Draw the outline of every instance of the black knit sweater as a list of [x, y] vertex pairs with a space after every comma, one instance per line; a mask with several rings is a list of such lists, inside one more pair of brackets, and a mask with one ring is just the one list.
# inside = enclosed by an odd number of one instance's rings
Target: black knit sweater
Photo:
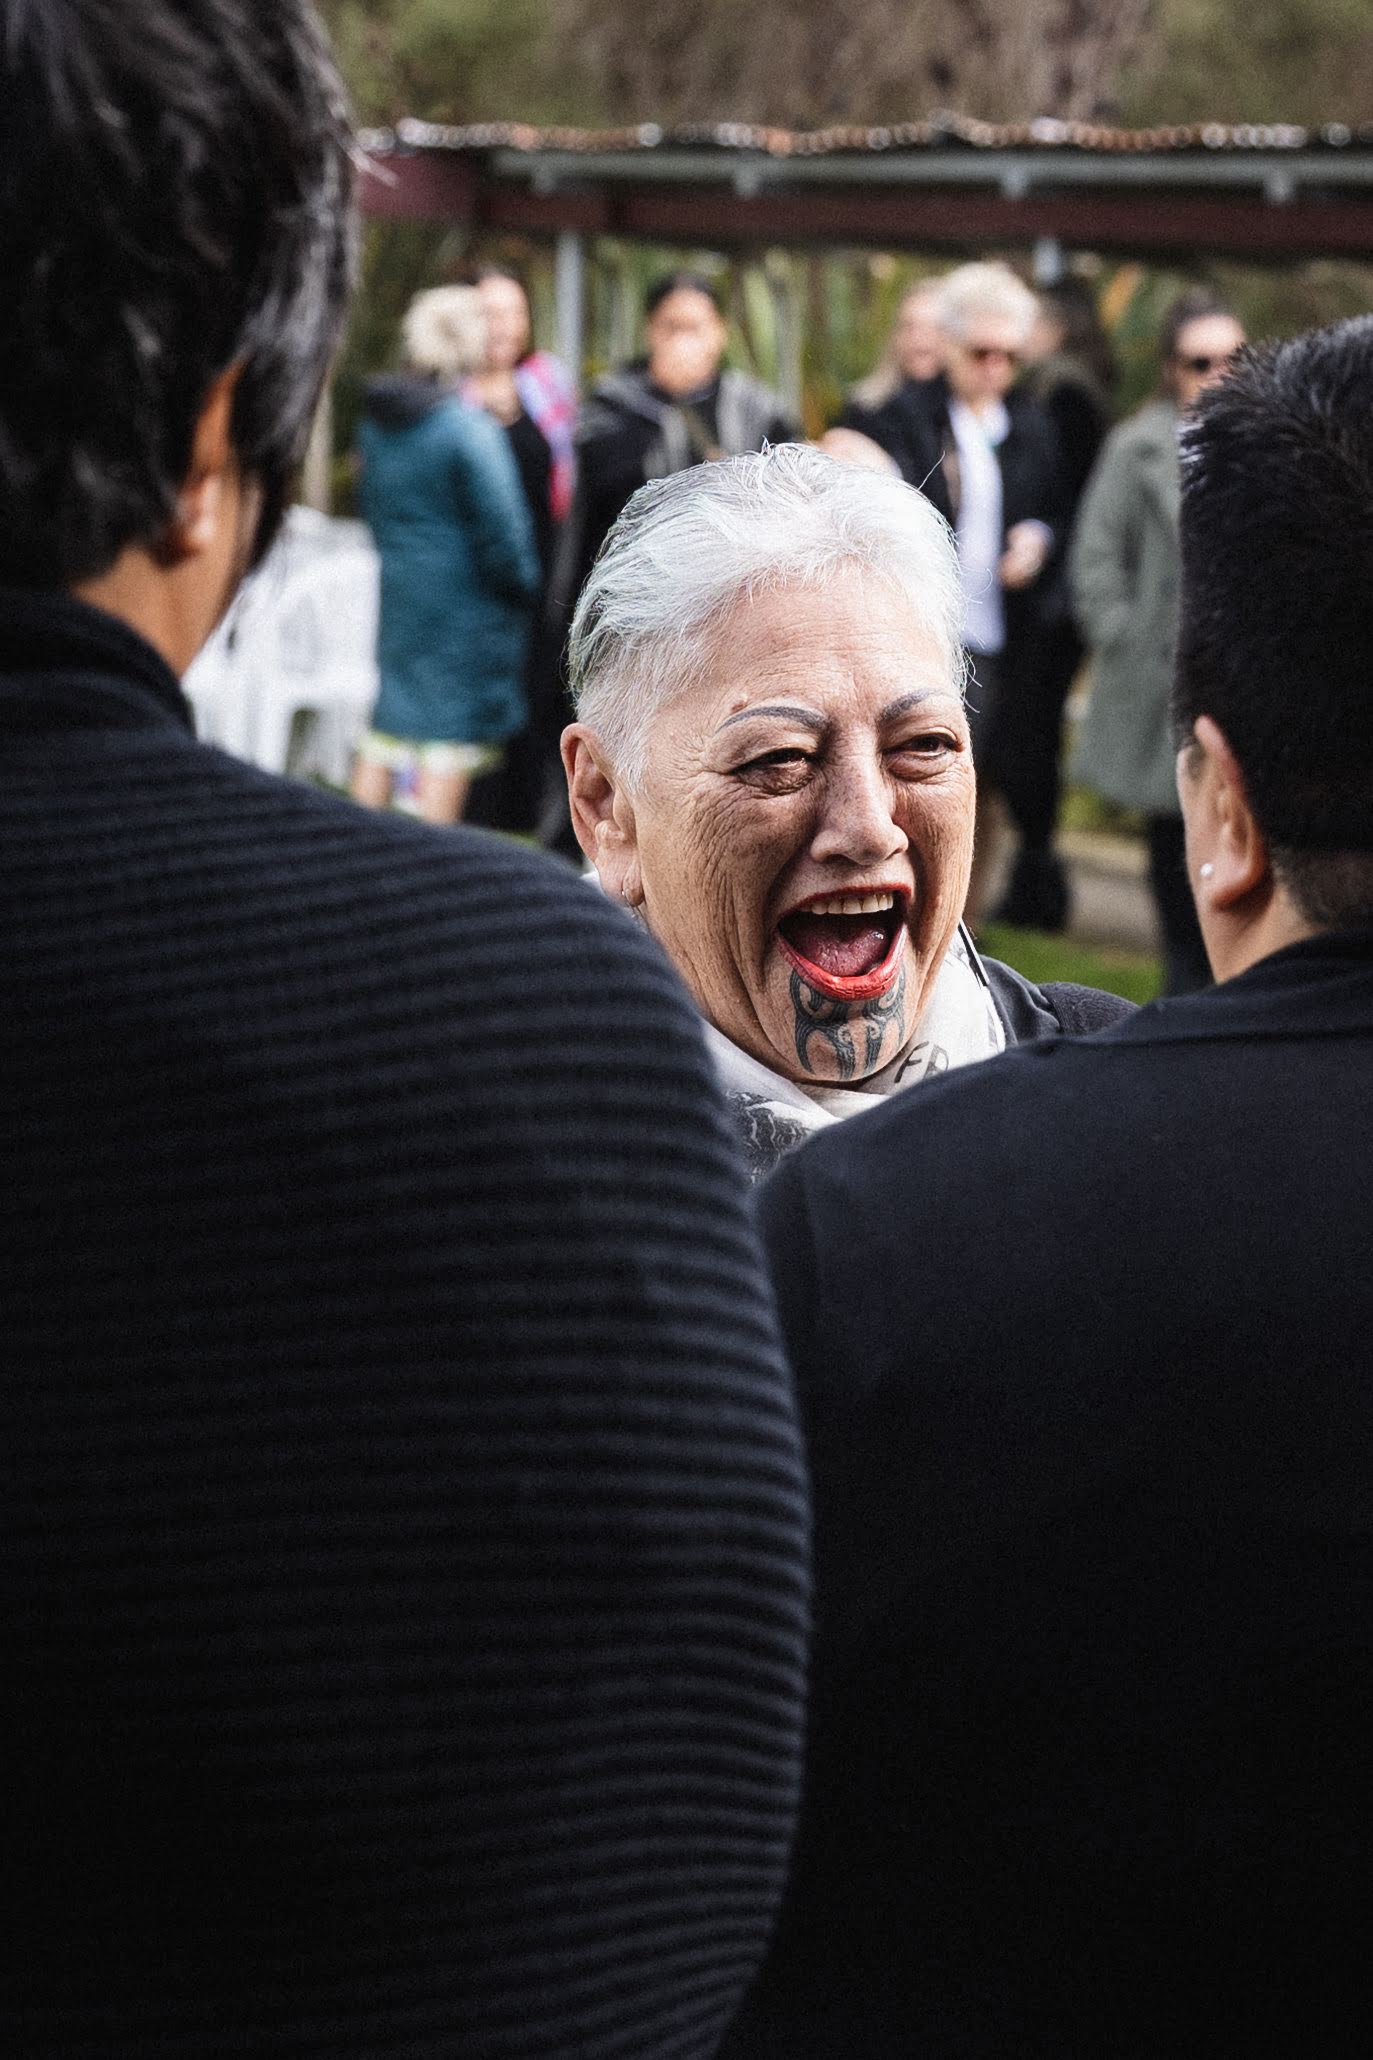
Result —
[[0, 595], [0, 1366], [6, 1918], [0, 2042], [8, 2053], [82, 2055], [708, 2056], [762, 1951], [784, 1869], [795, 1796], [806, 1602], [804, 1485], [791, 1402], [728, 1139], [690, 1008], [654, 948], [567, 872], [498, 841], [372, 816], [196, 745], [172, 674], [121, 624], [61, 599]]

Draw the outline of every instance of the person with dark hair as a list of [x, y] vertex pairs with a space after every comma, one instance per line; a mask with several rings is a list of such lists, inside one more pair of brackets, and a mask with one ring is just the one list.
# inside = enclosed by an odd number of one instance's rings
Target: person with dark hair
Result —
[[300, 0], [0, 0], [0, 221], [10, 313], [0, 346], [0, 1164], [4, 1165], [0, 1524], [6, 1910], [0, 2046], [38, 2060], [515, 2056], [708, 2060], [766, 1944], [794, 1821], [807, 1606], [806, 1497], [792, 1401], [731, 1141], [690, 1006], [655, 950], [599, 898], [546, 859], [460, 829], [444, 833], [269, 776], [196, 742], [178, 678], [276, 525], [341, 328], [350, 268], [350, 137], [335, 69]]
[[[546, 565], [551, 561], [554, 530], [569, 514], [575, 478], [576, 383], [572, 372], [550, 353], [534, 346], [528, 290], [519, 275], [507, 267], [486, 262], [475, 267], [470, 277], [478, 292], [486, 326], [486, 347], [481, 369], [470, 383], [469, 393], [507, 428], [525, 481], [541, 555]], [[535, 431], [548, 456], [525, 456], [531, 447], [528, 435], [514, 433], [520, 423]], [[535, 491], [540, 470], [546, 471], [542, 497], [544, 505], [535, 509]]]
[[1203, 287], [1181, 294], [1165, 316], [1160, 339], [1163, 393], [1110, 433], [1081, 503], [1069, 567], [1075, 615], [1092, 654], [1092, 691], [1072, 762], [1075, 776], [1106, 799], [1146, 815], [1150, 880], [1163, 948], [1165, 993], [1177, 994], [1209, 984], [1210, 972], [1185, 873], [1168, 709], [1178, 609], [1178, 438], [1180, 422], [1206, 388], [1222, 376], [1245, 338], [1233, 313]]
[[509, 740], [501, 767], [476, 783], [467, 815], [472, 823], [518, 832], [537, 832], [553, 797], [560, 817], [562, 784], [558, 741], [565, 718], [557, 675], [557, 654], [544, 630], [547, 595], [559, 530], [569, 511], [575, 475], [574, 433], [577, 411], [576, 389], [570, 373], [551, 353], [533, 347], [529, 298], [523, 281], [508, 268], [486, 262], [469, 273], [486, 324], [482, 364], [463, 386], [464, 398], [483, 408], [503, 429], [518, 470], [533, 529], [541, 576], [525, 672], [527, 714], [524, 727]]
[[796, 439], [800, 429], [775, 394], [745, 373], [722, 367], [728, 332], [717, 289], [706, 275], [681, 269], [658, 278], [648, 291], [644, 305], [646, 353], [642, 360], [597, 380], [584, 404], [578, 428], [579, 477], [555, 583], [555, 619], [564, 638], [580, 589], [607, 533], [632, 494], [649, 479], [668, 476], [697, 463]]
[[920, 2053], [1075, 2060], [1363, 2054], [1373, 2031], [1373, 1981], [1366, 1941], [1373, 1661], [1369, 1630], [1373, 1160], [1373, 616], [1373, 317], [1240, 355], [1182, 430], [1181, 618], [1173, 718], [1188, 870], [1218, 986], [1151, 1006], [1098, 1035], [1008, 1052], [827, 1130], [787, 1158], [762, 1192], [762, 1220], [809, 1435], [815, 1512], [816, 1614], [806, 1793], [797, 1859], [772, 1957], [724, 2050], [751, 2060], [903, 2060]]

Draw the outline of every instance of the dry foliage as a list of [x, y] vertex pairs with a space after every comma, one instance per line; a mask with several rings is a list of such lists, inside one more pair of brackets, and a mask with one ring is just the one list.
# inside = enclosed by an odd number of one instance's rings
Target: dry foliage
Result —
[[672, 123], [740, 120], [794, 127], [914, 120], [938, 106], [991, 120], [1022, 120], [1035, 115], [1082, 118], [1114, 114], [1117, 82], [1124, 66], [1145, 56], [1156, 0], [910, 0], [865, 0], [837, 9], [831, 0], [660, 0], [631, 14], [622, 0], [549, 0], [549, 30], [570, 71], [590, 82], [613, 120], [650, 119]]

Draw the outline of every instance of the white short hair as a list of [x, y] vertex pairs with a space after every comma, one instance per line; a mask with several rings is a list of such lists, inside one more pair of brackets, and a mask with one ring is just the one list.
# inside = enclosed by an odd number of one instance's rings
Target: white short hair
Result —
[[479, 371], [486, 349], [486, 317], [478, 290], [470, 286], [448, 286], [424, 290], [411, 301], [402, 323], [402, 344], [406, 360], [416, 371], [453, 382]]
[[713, 634], [734, 606], [762, 592], [823, 586], [837, 574], [857, 569], [901, 591], [947, 661], [952, 691], [961, 692], [965, 671], [962, 653], [963, 596], [950, 528], [923, 495], [897, 478], [853, 467], [807, 446], [784, 445], [691, 468], [639, 488], [619, 517], [591, 570], [575, 610], [568, 645], [569, 681], [578, 717], [595, 730], [620, 776], [632, 788], [641, 779], [648, 759], [648, 730], [659, 708], [699, 680], [712, 654]]
[[961, 340], [978, 319], [988, 317], [1015, 323], [1024, 339], [1028, 337], [1038, 311], [1037, 297], [1007, 265], [982, 261], [959, 266], [939, 283], [937, 319], [946, 333]]

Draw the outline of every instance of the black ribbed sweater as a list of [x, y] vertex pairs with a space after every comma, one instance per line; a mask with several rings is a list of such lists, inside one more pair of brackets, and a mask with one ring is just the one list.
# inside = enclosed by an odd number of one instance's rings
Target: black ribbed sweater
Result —
[[792, 1405], [728, 1139], [689, 1006], [653, 947], [565, 870], [499, 841], [372, 816], [197, 746], [173, 675], [121, 624], [61, 599], [0, 596], [0, 1347], [6, 1920], [0, 2045], [18, 2055], [708, 2056], [761, 1954], [780, 1887], [795, 1803], [806, 1602], [804, 1486]]

